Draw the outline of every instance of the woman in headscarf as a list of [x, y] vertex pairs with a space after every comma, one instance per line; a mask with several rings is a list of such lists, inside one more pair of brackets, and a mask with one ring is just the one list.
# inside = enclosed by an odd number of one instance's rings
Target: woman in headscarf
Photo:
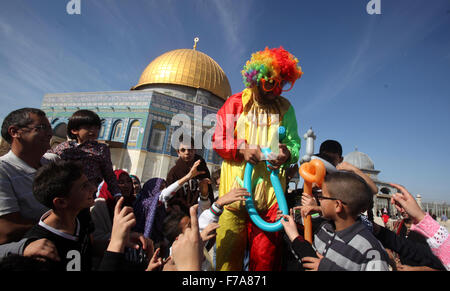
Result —
[[[112, 224], [114, 216], [114, 208], [117, 200], [111, 193], [108, 188], [108, 184], [104, 182], [100, 189], [98, 197], [95, 201], [95, 205], [91, 209], [91, 215], [95, 228], [93, 235], [94, 239], [106, 241], [110, 239], [112, 228]], [[133, 194], [133, 183], [128, 173], [123, 170], [119, 169], [114, 171], [118, 185], [124, 198], [124, 206], [133, 206], [136, 197]]]
[[[158, 236], [163, 232], [159, 232], [159, 226], [165, 218], [165, 210], [159, 200], [162, 191], [166, 186], [165, 180], [160, 178], [152, 178], [145, 183], [139, 194], [134, 206], [134, 212], [136, 219], [136, 225], [133, 229], [137, 232], [143, 233], [145, 238], [151, 238], [155, 243], [163, 239]], [[157, 221], [161, 223], [157, 223], [155, 227], [157, 230], [155, 231], [156, 235], [152, 235], [152, 231], [155, 219], [157, 216]], [[158, 208], [158, 205], [162, 206]]]
[[130, 175], [131, 178], [133, 182], [133, 186], [134, 192], [133, 190], [133, 194], [137, 199], [137, 196], [141, 190], [142, 189], [140, 180], [139, 179], [136, 175]]
[[[184, 183], [197, 176], [204, 173], [204, 172], [196, 170], [200, 163], [198, 160], [192, 167], [189, 173], [185, 176], [167, 187], [167, 184], [165, 180], [160, 178], [152, 178], [146, 182], [137, 197], [138, 197], [134, 205], [134, 212], [136, 219], [136, 225], [133, 230], [143, 234], [145, 238], [150, 238], [154, 242], [155, 248], [160, 247], [162, 256], [168, 255], [167, 254], [168, 249], [163, 230], [163, 224], [166, 217], [166, 210], [168, 206], [167, 202], [171, 199], [176, 191], [182, 187]], [[205, 210], [211, 205], [201, 205], [200, 209]]]

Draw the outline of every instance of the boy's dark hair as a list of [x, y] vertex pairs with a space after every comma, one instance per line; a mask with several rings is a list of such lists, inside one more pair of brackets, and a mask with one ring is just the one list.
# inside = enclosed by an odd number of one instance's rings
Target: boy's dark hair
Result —
[[101, 120], [99, 116], [94, 112], [90, 110], [83, 109], [75, 112], [69, 119], [67, 127], [67, 134], [70, 139], [77, 139], [76, 135], [72, 134], [71, 130], [78, 130], [83, 126], [97, 126], [101, 129]]
[[185, 134], [181, 134], [178, 139], [178, 144], [176, 149], [179, 150], [181, 144], [188, 146], [191, 148], [194, 148], [195, 142], [194, 143], [194, 138], [190, 135]]
[[38, 169], [33, 182], [33, 194], [38, 201], [45, 206], [52, 209], [54, 208], [53, 199], [57, 197], [65, 197], [69, 194], [74, 182], [80, 178], [83, 174], [82, 167], [77, 162], [69, 161], [62, 161], [64, 160], [50, 163]]
[[342, 157], [342, 148], [341, 144], [337, 141], [333, 140], [327, 140], [322, 143], [320, 147], [318, 156], [323, 159], [331, 163], [332, 164], [338, 163], [340, 161], [336, 161], [336, 156], [338, 157]]
[[324, 182], [331, 197], [336, 198], [346, 203], [351, 215], [356, 216], [362, 212], [366, 211], [373, 203], [373, 196], [369, 187], [362, 177], [352, 172], [344, 171], [338, 171], [326, 175]]
[[164, 219], [163, 226], [163, 233], [165, 237], [169, 242], [169, 245], [172, 245], [178, 235], [180, 235], [182, 231], [179, 226], [179, 224], [182, 218], [187, 216], [190, 217], [183, 211], [171, 211], [169, 215]]
[[4, 140], [11, 144], [12, 142], [12, 138], [8, 132], [8, 128], [11, 126], [16, 126], [20, 128], [26, 127], [34, 121], [30, 118], [30, 114], [32, 113], [42, 117], [46, 116], [45, 112], [39, 109], [35, 108], [22, 108], [17, 110], [13, 111], [7, 115], [3, 121], [1, 130], [1, 134]]
[[328, 153], [335, 153], [339, 155], [340, 156], [342, 156], [342, 147], [340, 143], [338, 141], [334, 140], [325, 140], [321, 145], [319, 150], [319, 154]]

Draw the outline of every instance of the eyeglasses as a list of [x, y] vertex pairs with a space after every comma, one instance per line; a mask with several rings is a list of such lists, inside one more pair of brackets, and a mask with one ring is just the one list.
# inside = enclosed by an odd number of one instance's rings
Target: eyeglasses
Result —
[[21, 128], [23, 128], [34, 129], [38, 131], [47, 131], [51, 130], [51, 126], [46, 125], [44, 124], [40, 124], [42, 125], [38, 125], [33, 127], [30, 127], [26, 126]]
[[335, 198], [331, 197], [326, 197], [322, 195], [318, 195], [317, 198], [317, 199], [322, 200], [338, 200], [342, 202], [342, 203], [346, 205], [347, 203], [343, 201], [340, 199]]
[[295, 81], [291, 83], [287, 83], [291, 85], [290, 86], [289, 89], [285, 90], [283, 88], [286, 83], [283, 80], [283, 82], [277, 79], [269, 78], [269, 81], [264, 80], [266, 79], [261, 79], [262, 85], [263, 90], [267, 92], [273, 91], [276, 87], [277, 87], [281, 88], [281, 92], [287, 92], [291, 90], [293, 88]]
[[312, 194], [317, 196], [318, 195], [319, 195], [323, 192], [321, 191], [323, 190], [314, 188], [312, 190]]

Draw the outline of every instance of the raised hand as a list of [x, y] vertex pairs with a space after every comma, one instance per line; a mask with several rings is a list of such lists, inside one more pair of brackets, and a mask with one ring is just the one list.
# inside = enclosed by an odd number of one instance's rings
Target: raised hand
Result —
[[217, 223], [211, 223], [207, 225], [200, 234], [202, 239], [203, 243], [205, 243], [209, 240], [216, 236], [216, 234], [215, 230], [221, 226]]
[[172, 246], [172, 256], [178, 271], [200, 271], [203, 258], [203, 244], [201, 236], [200, 237], [197, 215], [198, 204], [190, 207], [191, 226], [185, 229], [184, 233], [180, 234], [175, 241]]
[[288, 236], [291, 242], [295, 240], [299, 235], [296, 223], [294, 220], [293, 215], [293, 211], [291, 208], [290, 213], [290, 215], [282, 215], [281, 222], [283, 226], [287, 236]]
[[417, 224], [425, 217], [425, 213], [420, 207], [417, 203], [414, 197], [409, 193], [407, 189], [400, 185], [392, 183], [389, 184], [399, 190], [399, 193], [393, 194], [391, 199], [391, 203], [395, 206], [397, 210], [401, 212], [403, 211], [407, 212], [409, 216], [413, 219], [413, 223]]
[[142, 233], [134, 232], [130, 232], [129, 239], [126, 246], [130, 248], [133, 248], [138, 249], [141, 247], [146, 253], [149, 258], [153, 256], [154, 254], [154, 246], [153, 241], [149, 238], [145, 238], [143, 234]]
[[301, 216], [304, 217], [305, 217], [312, 214], [317, 213], [321, 213], [321, 209], [320, 206], [314, 205], [311, 205], [307, 206], [298, 206], [294, 207], [294, 210], [300, 210]]
[[221, 207], [225, 206], [237, 201], [245, 201], [246, 197], [250, 197], [251, 196], [249, 192], [248, 192], [246, 188], [235, 188], [231, 190], [226, 194], [218, 198], [217, 202], [216, 200], [216, 204], [217, 204]]
[[200, 193], [203, 199], [207, 199], [208, 197], [208, 185], [212, 184], [211, 180], [208, 178], [203, 178], [199, 183], [199, 187]]
[[156, 249], [151, 259], [150, 260], [148, 265], [146, 271], [157, 271], [161, 269], [170, 259], [170, 257], [166, 259], [161, 259], [163, 258], [159, 257], [160, 249], [159, 247], [158, 249]]
[[121, 197], [118, 201], [115, 206], [113, 223], [111, 235], [111, 239], [109, 244], [107, 250], [111, 252], [116, 252], [123, 253], [126, 245], [129, 243], [130, 235], [130, 231], [132, 227], [136, 224], [136, 220], [133, 211], [131, 207], [122, 207], [125, 198]]
[[303, 207], [304, 206], [317, 206], [316, 200], [315, 200], [313, 196], [305, 193], [302, 193], [301, 202]]
[[201, 160], [197, 160], [193, 165], [191, 169], [188, 174], [189, 178], [190, 179], [191, 179], [197, 176], [205, 173], [205, 171], [198, 171], [198, 169], [197, 169], [201, 162]]

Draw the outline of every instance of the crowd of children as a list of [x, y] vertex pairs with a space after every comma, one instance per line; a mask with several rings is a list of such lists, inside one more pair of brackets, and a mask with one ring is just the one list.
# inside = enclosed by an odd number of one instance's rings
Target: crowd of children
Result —
[[[216, 172], [211, 176], [204, 160], [194, 152], [192, 139], [180, 140], [177, 150], [179, 159], [166, 179], [153, 178], [141, 184], [138, 178], [121, 169], [113, 170], [110, 151], [106, 145], [97, 141], [101, 123], [97, 114], [88, 110], [80, 110], [73, 114], [68, 123], [68, 140], [50, 150], [51, 127], [45, 113], [38, 109], [24, 108], [12, 112], [3, 120], [1, 135], [11, 146], [11, 150], [0, 158], [0, 270], [98, 270], [109, 271], [132, 270], [153, 271], [176, 270], [215, 270], [215, 239], [220, 217], [226, 206], [251, 196], [245, 188], [234, 188], [220, 197], [214, 194], [220, 182], [220, 175]], [[300, 207], [290, 203], [291, 215], [277, 214], [283, 225], [285, 240], [277, 246], [283, 249], [282, 270], [381, 270], [450, 270], [450, 244], [447, 230], [421, 209], [407, 189], [400, 185], [392, 184], [399, 192], [392, 196], [391, 202], [403, 216], [393, 231], [375, 223], [372, 215], [373, 195], [378, 191], [372, 180], [358, 169], [342, 160], [342, 149], [337, 141], [325, 141], [317, 157], [332, 164], [321, 189], [315, 188], [312, 197], [303, 195]], [[294, 214], [298, 209], [301, 217], [315, 213], [320, 214], [313, 219], [314, 238], [312, 244], [305, 240], [301, 219]]]

